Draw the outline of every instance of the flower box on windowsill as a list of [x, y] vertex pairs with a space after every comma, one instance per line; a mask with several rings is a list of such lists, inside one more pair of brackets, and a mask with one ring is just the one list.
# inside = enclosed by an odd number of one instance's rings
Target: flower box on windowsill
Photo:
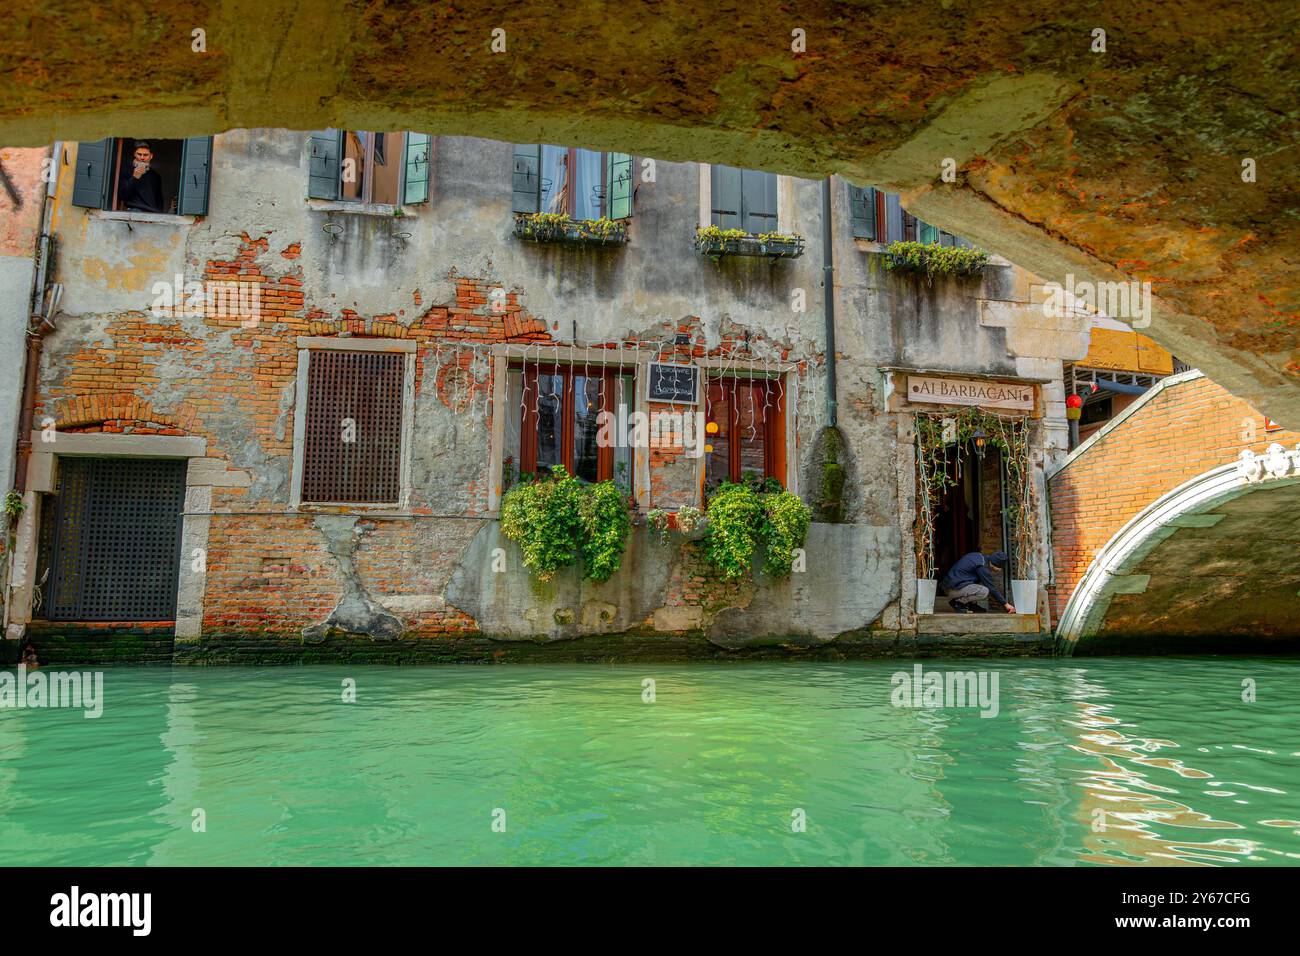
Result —
[[628, 228], [626, 220], [599, 219], [595, 220], [576, 220], [557, 214], [538, 213], [516, 215], [514, 231], [517, 237], [523, 240], [537, 242], [604, 246], [625, 244], [628, 240]]
[[724, 256], [762, 257], [770, 260], [796, 258], [803, 254], [805, 242], [803, 237], [796, 235], [764, 234], [758, 235], [743, 233], [738, 230], [719, 230], [715, 228], [698, 230], [695, 237], [694, 246], [697, 251], [717, 261]]

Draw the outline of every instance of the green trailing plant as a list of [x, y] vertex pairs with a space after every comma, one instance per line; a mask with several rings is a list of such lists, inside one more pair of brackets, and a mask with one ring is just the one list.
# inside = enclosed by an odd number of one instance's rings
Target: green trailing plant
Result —
[[539, 239], [562, 239], [606, 241], [623, 236], [626, 229], [626, 221], [604, 217], [597, 219], [573, 219], [565, 213], [540, 213], [518, 214], [516, 220], [522, 235]]
[[586, 484], [569, 475], [562, 466], [553, 466], [549, 475], [536, 480], [520, 481], [503, 496], [501, 508], [501, 528], [503, 536], [519, 545], [524, 564], [539, 581], [550, 581], [560, 570], [581, 559], [584, 577], [597, 581], [606, 581], [618, 570], [631, 524], [627, 499], [612, 481]]
[[887, 269], [897, 272], [924, 275], [931, 285], [936, 276], [965, 277], [979, 275], [989, 260], [988, 254], [980, 250], [963, 247], [947, 247], [934, 243], [927, 244], [916, 242], [893, 241], [885, 248], [885, 264]]
[[738, 229], [723, 229], [716, 225], [711, 225], [697, 228], [697, 238], [701, 240], [717, 240], [740, 239], [748, 238], [750, 234], [744, 230]]
[[16, 490], [12, 490], [4, 496], [4, 512], [11, 523], [17, 522], [25, 510], [26, 506], [23, 500], [21, 493]]
[[749, 572], [754, 551], [761, 538], [760, 528], [767, 518], [758, 495], [745, 483], [734, 484], [727, 482], [721, 484], [708, 500], [709, 532], [705, 540], [705, 553], [708, 560], [719, 572], [723, 580], [735, 580]]
[[580, 546], [584, 576], [598, 582], [607, 581], [619, 568], [631, 526], [631, 522], [627, 498], [612, 480], [584, 486], [579, 499], [579, 510], [581, 535]]
[[1007, 493], [1006, 517], [1011, 539], [1012, 577], [1026, 579], [1035, 577], [1038, 523], [1029, 440], [1029, 424], [1025, 419], [1003, 417], [975, 407], [966, 407], [951, 413], [918, 413], [915, 417], [917, 464], [917, 496], [916, 549], [918, 557], [918, 577], [934, 577], [934, 524], [935, 508], [949, 487], [956, 485], [958, 478], [948, 466], [956, 459], [959, 476], [966, 449], [977, 436], [983, 439], [985, 449], [1001, 455], [1005, 466]]
[[787, 577], [792, 571], [795, 550], [803, 546], [809, 527], [811, 516], [809, 508], [794, 494], [783, 491], [759, 495], [766, 516], [760, 532], [766, 547], [764, 568], [767, 573], [777, 577]]
[[[708, 500], [708, 531], [704, 543], [706, 557], [725, 580], [735, 580], [749, 572], [755, 552], [762, 547], [764, 571], [776, 577], [787, 577], [792, 571], [795, 550], [803, 546], [811, 517], [810, 510], [797, 496], [781, 488], [779, 482], [768, 480], [721, 484]], [[777, 486], [771, 491], [769, 481]]]

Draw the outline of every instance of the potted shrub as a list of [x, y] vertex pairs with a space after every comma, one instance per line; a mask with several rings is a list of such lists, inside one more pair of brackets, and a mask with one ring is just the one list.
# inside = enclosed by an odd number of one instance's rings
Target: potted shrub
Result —
[[784, 258], [797, 258], [803, 254], [805, 243], [804, 238], [796, 234], [768, 233], [754, 235], [740, 229], [723, 229], [714, 225], [698, 228], [695, 235], [694, 246], [697, 251], [717, 261], [724, 256], [740, 256], [763, 257], [773, 260]]

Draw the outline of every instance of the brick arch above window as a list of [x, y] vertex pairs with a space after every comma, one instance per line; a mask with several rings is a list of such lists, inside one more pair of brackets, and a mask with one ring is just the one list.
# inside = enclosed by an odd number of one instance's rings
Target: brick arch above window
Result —
[[50, 417], [54, 418], [54, 427], [61, 431], [127, 431], [171, 435], [191, 435], [198, 416], [196, 409], [188, 403], [182, 403], [171, 411], [156, 410], [148, 400], [132, 393], [90, 393], [64, 397], [47, 404], [42, 412], [38, 413], [36, 424], [40, 426]]

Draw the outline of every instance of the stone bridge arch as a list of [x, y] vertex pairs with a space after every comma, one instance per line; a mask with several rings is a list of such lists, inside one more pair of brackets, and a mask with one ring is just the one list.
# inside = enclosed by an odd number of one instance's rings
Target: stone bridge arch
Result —
[[1220, 646], [1237, 651], [1275, 650], [1300, 644], [1300, 448], [1290, 451], [1275, 442], [1262, 456], [1245, 449], [1236, 462], [1207, 470], [1166, 493], [1129, 520], [1096, 555], [1066, 603], [1057, 631], [1058, 647], [1062, 653], [1205, 649]]

